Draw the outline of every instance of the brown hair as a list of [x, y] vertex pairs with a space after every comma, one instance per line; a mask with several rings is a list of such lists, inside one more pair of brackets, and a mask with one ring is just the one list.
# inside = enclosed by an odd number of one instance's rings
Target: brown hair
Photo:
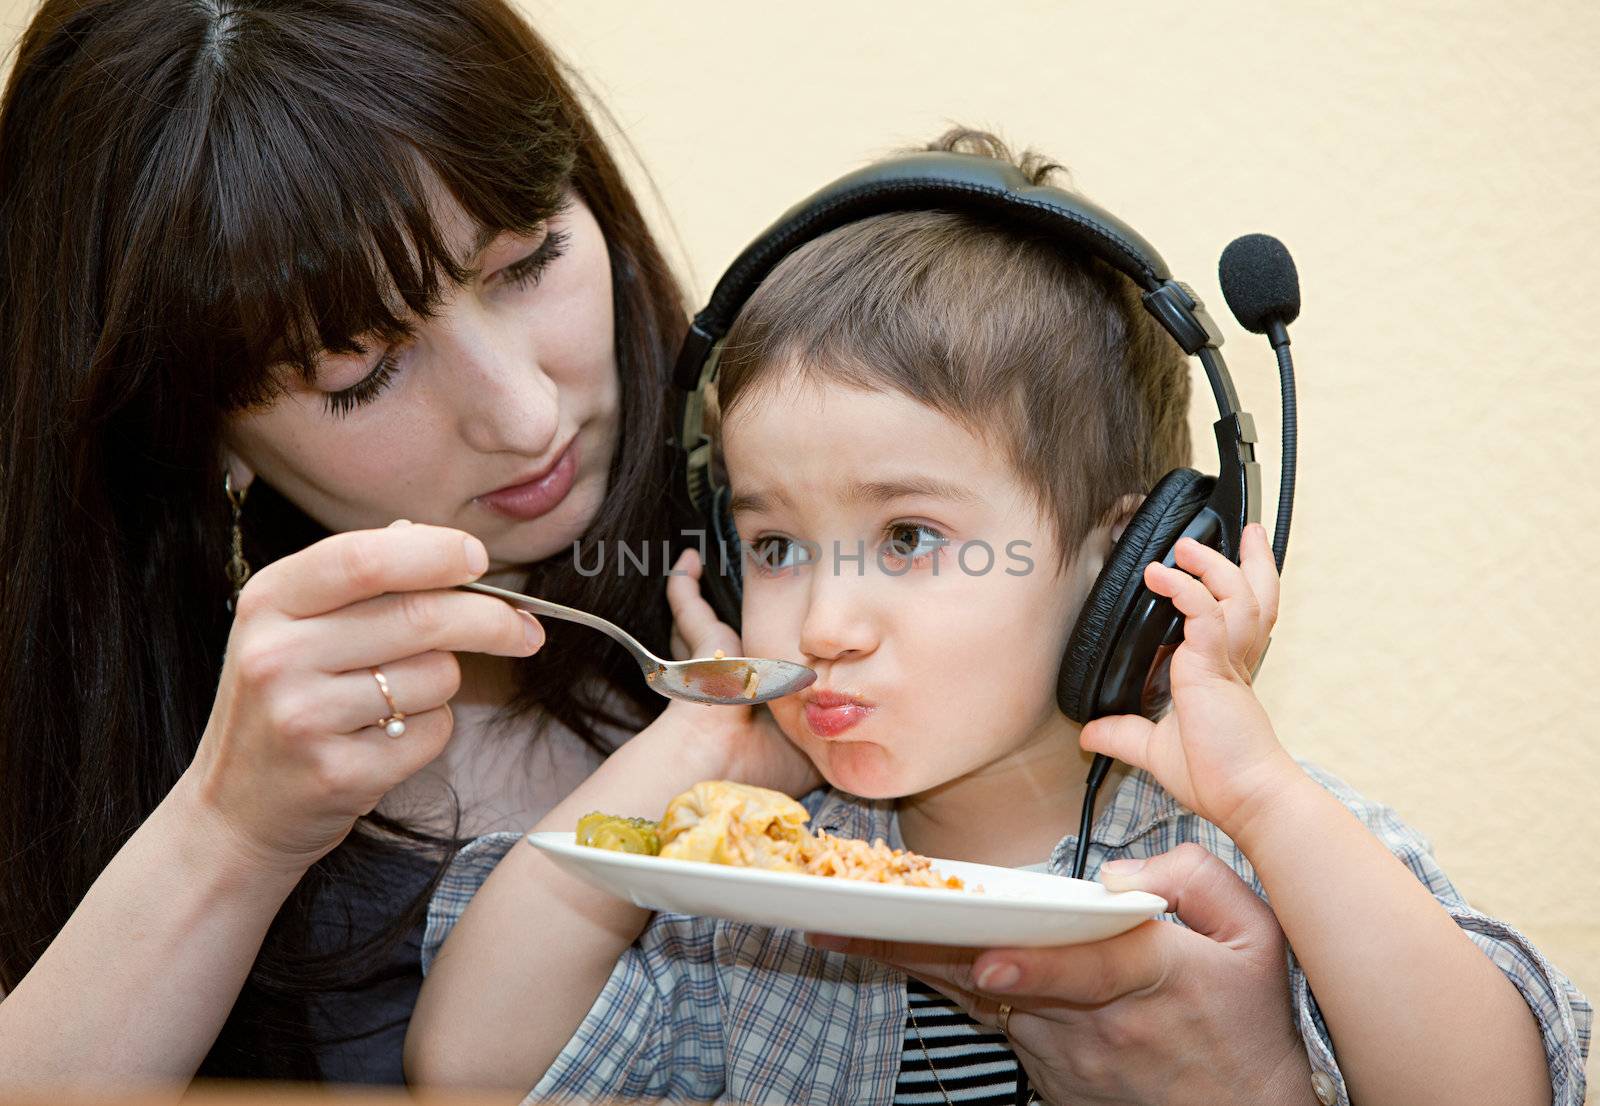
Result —
[[[0, 982], [12, 989], [63, 925], [97, 875], [181, 776], [207, 723], [228, 631], [228, 511], [218, 445], [225, 414], [271, 396], [276, 361], [305, 368], [317, 348], [348, 349], [360, 334], [396, 329], [404, 312], [425, 315], [460, 270], [428, 199], [441, 183], [482, 230], [525, 231], [548, 217], [570, 187], [594, 213], [610, 251], [622, 430], [605, 502], [583, 541], [604, 545], [661, 538], [670, 531], [657, 489], [667, 470], [665, 392], [670, 360], [686, 320], [679, 290], [562, 65], [504, 0], [46, 0], [23, 35], [0, 109], [0, 532], [6, 544], [0, 587]], [[311, 1077], [318, 1069], [304, 1037], [312, 995], [367, 986], [426, 908], [427, 888], [371, 942], [310, 950], [308, 922], [320, 891], [365, 880], [392, 910], [392, 841], [434, 842], [430, 835], [375, 817], [384, 835], [356, 832], [311, 870], [281, 911], [204, 1072]], [[521, 711], [535, 707], [599, 745], [601, 723], [646, 720], [660, 705], [627, 657], [599, 635], [549, 625], [550, 645], [519, 671]], [[529, 590], [624, 623], [664, 653], [670, 624], [655, 578], [582, 578], [566, 553], [529, 568]], [[244, 515], [248, 557], [256, 567], [324, 536], [323, 529], [258, 479]]]
[[[1165, 472], [1189, 463], [1189, 372], [1186, 355], [1143, 309], [1133, 283], [1096, 258], [1047, 238], [960, 213], [918, 211], [875, 216], [840, 228], [803, 245], [776, 267], [749, 300], [731, 329], [719, 363], [716, 398], [724, 419], [753, 388], [781, 372], [817, 376], [867, 390], [891, 389], [927, 405], [1004, 449], [1061, 541], [1063, 567], [1094, 528], [1108, 521], [1123, 496], [1146, 492]], [[1034, 184], [1048, 183], [1059, 167], [1028, 151], [1015, 161], [1000, 140], [980, 132], [953, 129], [926, 149], [979, 154], [1018, 164]]]

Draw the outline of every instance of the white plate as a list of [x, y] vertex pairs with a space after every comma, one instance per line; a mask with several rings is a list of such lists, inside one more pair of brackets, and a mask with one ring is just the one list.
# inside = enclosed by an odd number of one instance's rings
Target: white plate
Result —
[[526, 839], [566, 870], [597, 887], [648, 909], [716, 917], [768, 926], [864, 938], [975, 947], [1039, 947], [1090, 942], [1119, 934], [1168, 909], [1162, 898], [1145, 892], [1110, 892], [1096, 882], [985, 865], [934, 859], [938, 872], [961, 878], [968, 889], [979, 886], [983, 892], [904, 887], [623, 853], [577, 845], [571, 832], [544, 831], [529, 834]]

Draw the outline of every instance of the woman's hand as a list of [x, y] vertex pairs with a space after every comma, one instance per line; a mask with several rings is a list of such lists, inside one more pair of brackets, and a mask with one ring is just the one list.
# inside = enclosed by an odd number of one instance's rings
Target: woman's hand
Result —
[[1187, 844], [1144, 862], [1115, 862], [1102, 869], [1102, 881], [1113, 890], [1145, 890], [1163, 897], [1189, 928], [1153, 919], [1120, 936], [1094, 943], [1056, 948], [988, 951], [812, 937], [816, 945], [891, 963], [953, 998], [978, 1022], [998, 1028], [1002, 1004], [1008, 1004], [1007, 1033], [1036, 1093], [1045, 1103], [1276, 1106], [1315, 1102], [1308, 1059], [1291, 1012], [1284, 937], [1271, 911], [1231, 869], [1197, 845]]
[[1251, 686], [1251, 675], [1265, 650], [1278, 608], [1279, 580], [1264, 527], [1253, 523], [1244, 532], [1241, 566], [1191, 539], [1181, 540], [1175, 550], [1176, 570], [1154, 562], [1146, 567], [1144, 581], [1152, 592], [1170, 598], [1185, 618], [1184, 639], [1171, 661], [1172, 710], [1156, 724], [1136, 715], [1110, 716], [1089, 722], [1079, 739], [1083, 749], [1106, 754], [1150, 772], [1180, 803], [1237, 837], [1236, 830], [1290, 778], [1301, 776], [1299, 768], [1284, 749]]
[[[184, 784], [241, 848], [246, 862], [302, 871], [339, 843], [359, 817], [371, 811], [387, 791], [438, 756], [452, 734], [449, 701], [460, 685], [457, 651], [526, 656], [539, 649], [545, 635], [536, 621], [499, 600], [452, 589], [484, 573], [488, 557], [480, 540], [459, 530], [399, 522], [386, 529], [337, 534], [264, 568], [247, 583], [239, 598], [213, 710]], [[378, 723], [391, 712], [371, 668], [381, 667], [396, 705], [406, 716], [404, 735], [392, 739]]]
[[[686, 740], [715, 745], [728, 766], [726, 778], [799, 796], [821, 785], [821, 777], [809, 760], [785, 736], [765, 706], [751, 707], [696, 704], [674, 699], [662, 717], [682, 730]], [[674, 620], [670, 649], [675, 660], [712, 656], [718, 648], [731, 657], [743, 653], [738, 633], [719, 619], [698, 588], [703, 566], [697, 551], [689, 548], [678, 558], [666, 589]]]

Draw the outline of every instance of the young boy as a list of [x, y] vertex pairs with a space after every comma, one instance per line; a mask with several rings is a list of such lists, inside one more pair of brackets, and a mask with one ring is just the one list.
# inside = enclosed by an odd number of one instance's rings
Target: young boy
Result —
[[[958, 215], [924, 212], [881, 216], [833, 231], [794, 252], [754, 294], [729, 337], [719, 370], [720, 433], [745, 560], [742, 651], [813, 665], [817, 685], [770, 705], [778, 726], [829, 786], [806, 796], [813, 826], [938, 857], [1066, 871], [1090, 751], [1108, 752], [1135, 768], [1114, 770], [1100, 796], [1088, 867], [1198, 842], [1266, 896], [1293, 949], [1288, 972], [1246, 1020], [1281, 1023], [1300, 1062], [1302, 1101], [1383, 1101], [1582, 1102], [1590, 1007], [1520, 934], [1466, 906], [1414, 832], [1328, 775], [1289, 758], [1248, 685], [1276, 610], [1277, 580], [1263, 530], [1250, 528], [1241, 566], [1190, 542], [1178, 551], [1179, 570], [1150, 566], [1145, 581], [1186, 614], [1186, 635], [1171, 668], [1175, 710], [1157, 726], [1136, 718], [1102, 720], [1080, 731], [1055, 706], [1055, 676], [1074, 617], [1141, 489], [1188, 460], [1187, 363], [1115, 275], [1050, 243]], [[537, 1101], [634, 1097], [761, 1102], [1008, 1101], [1025, 1082], [1007, 1038], [894, 968], [806, 944], [801, 933], [641, 910], [582, 885], [507, 833], [466, 848], [434, 898], [423, 957], [430, 971], [407, 1040], [413, 1079], [530, 1088]], [[657, 817], [669, 798], [704, 778], [731, 778], [801, 793], [813, 779], [782, 740], [742, 713], [674, 704], [535, 829], [569, 829], [589, 810]], [[681, 636], [697, 655], [741, 645], [696, 594], [693, 557], [668, 589]], [[1047, 1012], [1020, 998], [998, 1018], [1016, 1040], [1047, 1035]]]

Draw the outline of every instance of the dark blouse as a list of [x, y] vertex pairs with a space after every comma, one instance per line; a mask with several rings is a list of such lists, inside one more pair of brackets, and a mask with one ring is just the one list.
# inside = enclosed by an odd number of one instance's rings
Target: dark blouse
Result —
[[[383, 956], [374, 974], [376, 981], [357, 990], [324, 991], [313, 998], [308, 1012], [322, 1078], [328, 1082], [403, 1085], [402, 1056], [405, 1033], [421, 986], [420, 949], [423, 928], [420, 923], [402, 941]], [[401, 915], [426, 886], [434, 868], [428, 857], [398, 856], [382, 862], [381, 877], [361, 887], [336, 886], [319, 899], [312, 916], [313, 946], [330, 951], [376, 934]]]

